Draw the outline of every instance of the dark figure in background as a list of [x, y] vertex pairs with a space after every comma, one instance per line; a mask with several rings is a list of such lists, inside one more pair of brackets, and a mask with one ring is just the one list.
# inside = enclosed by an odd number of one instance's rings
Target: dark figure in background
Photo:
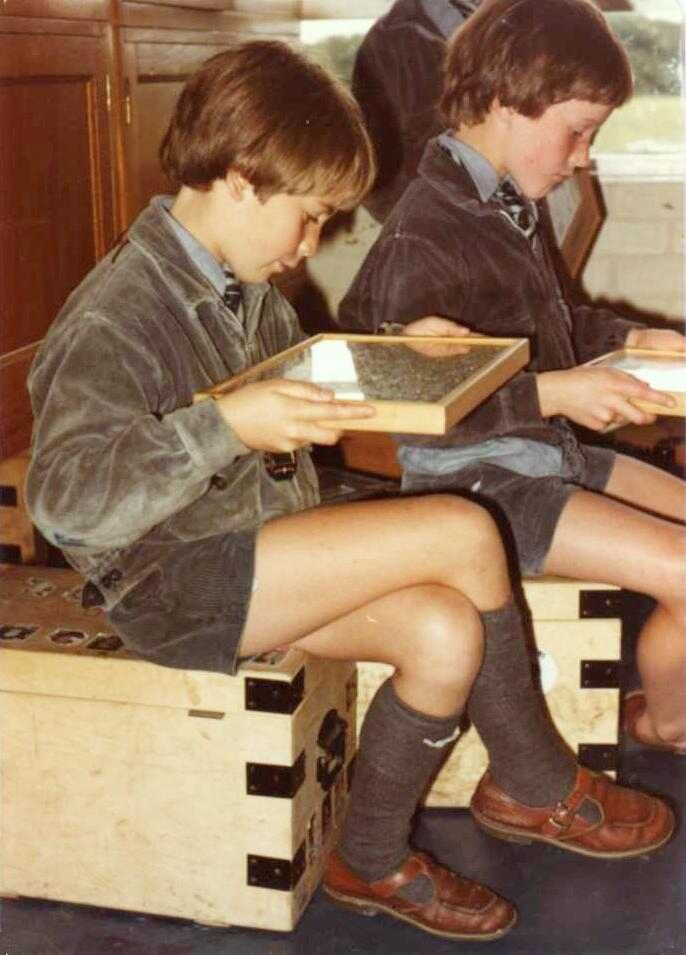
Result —
[[418, 163], [427, 141], [443, 130], [437, 109], [442, 86], [441, 68], [447, 40], [479, 4], [479, 0], [397, 0], [388, 13], [378, 19], [366, 36], [358, 51], [353, 74], [353, 91], [363, 110], [377, 153], [379, 170], [373, 189], [365, 198], [364, 205], [378, 222], [383, 222], [416, 173]]

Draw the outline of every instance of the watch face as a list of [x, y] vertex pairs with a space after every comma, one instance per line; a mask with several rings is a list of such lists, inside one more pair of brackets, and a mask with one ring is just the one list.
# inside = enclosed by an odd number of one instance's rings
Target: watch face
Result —
[[271, 478], [276, 481], [291, 480], [295, 474], [297, 469], [297, 462], [294, 453], [278, 453], [264, 452], [263, 457], [266, 471]]

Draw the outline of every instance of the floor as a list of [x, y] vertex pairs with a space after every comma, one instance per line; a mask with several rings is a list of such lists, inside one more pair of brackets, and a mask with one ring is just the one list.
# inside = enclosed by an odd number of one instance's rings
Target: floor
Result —
[[[419, 815], [416, 844], [465, 874], [489, 884], [518, 904], [519, 923], [505, 939], [488, 944], [457, 943], [433, 937], [381, 915], [371, 919], [336, 908], [319, 890], [293, 933], [287, 934], [249, 930], [207, 928], [191, 923], [58, 903], [29, 900], [3, 901], [0, 913], [0, 955], [188, 955], [364, 955], [402, 955], [485, 952], [508, 955], [662, 955], [686, 952], [686, 837], [682, 828], [668, 845], [653, 856], [621, 861], [590, 860], [546, 846], [518, 846], [494, 840], [477, 830], [466, 810], [429, 810]], [[686, 759], [640, 749], [624, 740], [621, 770], [622, 781], [667, 796], [674, 804], [683, 805], [686, 788]], [[631, 656], [632, 633], [625, 633], [625, 686], [635, 682]]]

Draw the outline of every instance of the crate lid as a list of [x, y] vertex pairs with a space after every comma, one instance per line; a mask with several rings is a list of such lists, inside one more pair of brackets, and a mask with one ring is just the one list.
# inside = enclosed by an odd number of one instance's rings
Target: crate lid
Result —
[[310, 656], [299, 650], [275, 651], [244, 662], [235, 678], [221, 673], [163, 667], [137, 658], [126, 649], [99, 608], [83, 609], [80, 603], [82, 579], [72, 570], [31, 566], [0, 565], [0, 690], [5, 691], [222, 712], [263, 711], [290, 714], [321, 681], [327, 668], [337, 665]]

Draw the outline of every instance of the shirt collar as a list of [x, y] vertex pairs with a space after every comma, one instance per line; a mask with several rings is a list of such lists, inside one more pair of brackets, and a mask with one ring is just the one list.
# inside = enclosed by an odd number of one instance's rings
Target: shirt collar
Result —
[[202, 274], [212, 285], [216, 289], [220, 296], [223, 295], [227, 282], [225, 270], [215, 257], [210, 253], [208, 249], [197, 240], [171, 213], [171, 207], [173, 203], [173, 196], [164, 196], [161, 203], [167, 215], [168, 222], [187, 255]]
[[464, 166], [474, 183], [482, 201], [486, 202], [491, 198], [499, 185], [500, 179], [497, 172], [488, 159], [481, 153], [463, 141], [455, 138], [451, 130], [447, 130], [439, 136], [438, 142], [451, 156], [458, 165]]
[[[457, 164], [464, 166], [477, 189], [482, 202], [487, 202], [492, 198], [502, 180], [493, 166], [484, 155], [462, 140], [455, 138], [451, 130], [447, 130], [438, 137], [439, 145], [446, 149]], [[534, 217], [538, 222], [538, 211], [535, 203], [522, 197]], [[512, 185], [515, 190], [520, 193], [517, 183], [510, 177], [505, 177]]]
[[461, 10], [454, 6], [447, 0], [421, 0], [421, 4], [424, 12], [431, 20], [446, 39], [451, 37], [456, 28], [464, 22], [465, 18], [465, 14]]

